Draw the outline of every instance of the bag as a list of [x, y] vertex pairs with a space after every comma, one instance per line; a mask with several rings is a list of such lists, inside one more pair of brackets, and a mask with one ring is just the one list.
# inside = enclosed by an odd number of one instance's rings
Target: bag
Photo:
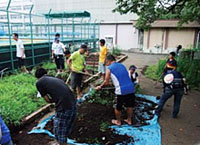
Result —
[[168, 73], [168, 74], [164, 76], [164, 82], [166, 85], [167, 86], [171, 88], [172, 89], [176, 89], [185, 87], [184, 86], [184, 84], [182, 78], [175, 78], [173, 74], [172, 73]]

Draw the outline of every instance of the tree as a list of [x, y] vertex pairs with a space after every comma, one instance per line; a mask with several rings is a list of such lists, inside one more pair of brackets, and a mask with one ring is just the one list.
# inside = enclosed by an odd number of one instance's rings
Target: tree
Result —
[[114, 12], [118, 12], [121, 14], [133, 13], [137, 14], [139, 18], [138, 19], [136, 25], [136, 27], [142, 29], [146, 29], [150, 27], [150, 26], [155, 20], [160, 19], [179, 19], [179, 26], [180, 26], [184, 23], [193, 22], [191, 21], [196, 21], [200, 22], [200, 0], [116, 0], [116, 3], [117, 7], [112, 11]]

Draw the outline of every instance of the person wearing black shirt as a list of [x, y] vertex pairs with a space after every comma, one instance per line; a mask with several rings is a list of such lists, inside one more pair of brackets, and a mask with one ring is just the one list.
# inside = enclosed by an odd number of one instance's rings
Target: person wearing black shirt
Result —
[[155, 112], [156, 115], [160, 116], [160, 114], [167, 100], [173, 96], [174, 94], [174, 104], [172, 117], [175, 118], [176, 118], [179, 112], [181, 101], [182, 97], [184, 93], [184, 84], [186, 81], [186, 80], [182, 75], [181, 73], [175, 70], [171, 70], [164, 74], [163, 80], [164, 90], [163, 94], [160, 100], [157, 108]]
[[71, 132], [72, 126], [75, 119], [76, 113], [76, 101], [75, 97], [70, 89], [65, 83], [65, 82], [60, 79], [46, 75], [47, 71], [43, 68], [40, 68], [36, 70], [35, 76], [38, 80], [36, 84], [36, 86], [41, 95], [45, 100], [46, 102], [51, 103], [55, 103], [55, 107], [56, 111], [54, 121], [54, 129], [55, 137], [59, 145], [67, 145], [67, 138]]

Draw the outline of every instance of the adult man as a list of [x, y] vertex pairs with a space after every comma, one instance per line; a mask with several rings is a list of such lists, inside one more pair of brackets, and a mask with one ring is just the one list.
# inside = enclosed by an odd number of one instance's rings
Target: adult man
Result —
[[0, 145], [13, 145], [13, 143], [11, 139], [10, 132], [8, 128], [2, 119], [0, 115]]
[[55, 105], [56, 111], [54, 121], [54, 129], [55, 137], [58, 143], [58, 145], [67, 145], [67, 138], [71, 132], [72, 126], [75, 119], [76, 113], [76, 103], [75, 98], [72, 92], [69, 88], [65, 83], [65, 82], [57, 78], [45, 75], [48, 73], [47, 72], [44, 68], [40, 68], [36, 70], [35, 76], [38, 80], [36, 84], [36, 86], [41, 95], [45, 100], [46, 102], [50, 103], [54, 102], [56, 106]]
[[114, 110], [115, 111], [116, 121], [114, 118], [112, 121], [113, 124], [117, 125], [121, 125], [121, 112], [123, 104], [126, 108], [127, 106], [127, 116], [128, 118], [124, 120], [124, 121], [130, 125], [132, 124], [132, 118], [133, 110], [135, 99], [134, 90], [134, 86], [129, 76], [128, 72], [123, 64], [117, 63], [114, 56], [112, 55], [108, 55], [106, 58], [106, 65], [108, 65], [108, 67], [106, 71], [105, 81], [99, 86], [96, 87], [96, 90], [99, 90], [104, 86], [109, 84], [109, 80], [111, 76], [111, 78], [115, 87], [115, 92], [116, 96], [115, 100], [116, 106]]
[[64, 54], [65, 48], [64, 44], [60, 42], [59, 38], [55, 38], [55, 42], [53, 42], [52, 47], [52, 59], [55, 59], [55, 62], [57, 67], [58, 73], [62, 72], [62, 71], [64, 72], [65, 65], [64, 64]]
[[100, 47], [99, 58], [99, 62], [98, 71], [101, 75], [104, 82], [105, 79], [105, 71], [106, 73], [105, 62], [107, 53], [107, 49], [105, 45], [105, 41], [106, 40], [102, 39], [98, 42], [100, 42]]
[[25, 55], [25, 51], [24, 46], [21, 39], [18, 38], [18, 34], [17, 33], [13, 33], [13, 38], [16, 42], [16, 56], [18, 60], [18, 65], [22, 72], [24, 72], [28, 73], [28, 72], [25, 66], [24, 61], [26, 56]]
[[82, 95], [81, 89], [82, 81], [82, 74], [84, 70], [87, 74], [88, 73], [85, 69], [85, 54], [87, 50], [87, 45], [83, 44], [82, 44], [79, 49], [79, 50], [74, 52], [67, 61], [67, 64], [71, 71], [72, 71], [71, 76], [71, 82], [72, 88], [77, 94], [77, 98], [78, 100], [81, 99]]
[[184, 93], [184, 84], [186, 81], [186, 80], [182, 75], [181, 73], [175, 70], [171, 70], [164, 74], [163, 81], [164, 87], [164, 91], [162, 96], [159, 102], [158, 109], [157, 107], [156, 112], [155, 110], [156, 115], [160, 116], [160, 114], [167, 100], [174, 95], [174, 104], [172, 117], [175, 118], [176, 118], [179, 112], [181, 101], [182, 97]]

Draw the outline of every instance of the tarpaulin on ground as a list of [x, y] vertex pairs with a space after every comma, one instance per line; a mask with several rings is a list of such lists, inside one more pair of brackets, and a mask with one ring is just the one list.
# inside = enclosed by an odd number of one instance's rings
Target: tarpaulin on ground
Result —
[[[158, 119], [156, 115], [153, 115], [155, 116], [151, 119], [146, 121], [148, 124], [149, 125], [141, 126], [136, 126], [124, 125], [118, 126], [114, 125], [110, 127], [114, 129], [116, 134], [132, 136], [134, 138], [134, 142], [131, 142], [128, 144], [133, 145], [161, 145], [161, 129], [159, 124], [158, 123]], [[53, 115], [51, 116], [50, 116], [44, 120], [30, 131], [28, 134], [37, 133], [45, 133], [49, 135], [50, 137], [54, 137], [54, 135], [50, 132], [49, 131], [44, 129], [44, 128], [47, 123], [54, 115]], [[151, 101], [155, 103], [158, 103], [158, 100], [153, 96], [143, 95], [139, 94], [135, 96], [139, 97], [144, 98]], [[79, 101], [79, 104], [80, 103], [86, 100], [87, 97], [91, 95], [89, 94], [93, 91], [92, 90], [91, 88], [88, 93], [83, 96], [82, 100]], [[68, 139], [68, 143], [76, 145], [85, 145], [82, 143], [78, 143], [74, 140]], [[146, 118], [148, 118], [148, 114], [143, 114], [141, 115], [145, 115]], [[147, 104], [148, 106], [148, 103]]]
[[[157, 115], [154, 115], [154, 116], [151, 120], [145, 121], [150, 124], [149, 125], [137, 127], [126, 125], [122, 125], [121, 127], [117, 126], [110, 126], [116, 131], [114, 132], [121, 135], [125, 135], [132, 136], [134, 139], [134, 143], [130, 143], [130, 144], [137, 145], [161, 145], [161, 129], [159, 124], [158, 123], [158, 119]], [[138, 95], [135, 96], [139, 97], [144, 98], [148, 100], [155, 102], [153, 103], [158, 103], [158, 100], [156, 100], [156, 97], [152, 96], [138, 94]], [[149, 115], [145, 114], [147, 118], [149, 117], [147, 116]]]

